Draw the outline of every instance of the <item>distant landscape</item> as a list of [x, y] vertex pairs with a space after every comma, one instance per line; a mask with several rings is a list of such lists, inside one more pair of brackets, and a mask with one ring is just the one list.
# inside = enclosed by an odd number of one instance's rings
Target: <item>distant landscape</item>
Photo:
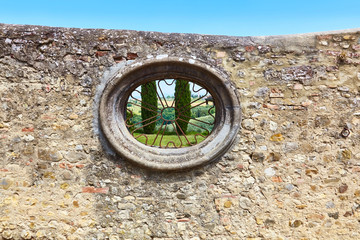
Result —
[[[184, 147], [196, 144], [202, 142], [211, 132], [213, 128], [215, 119], [215, 107], [213, 101], [205, 101], [210, 95], [203, 89], [197, 92], [192, 92], [190, 100], [189, 108], [191, 112], [187, 126], [186, 133], [178, 130], [176, 126], [179, 122], [183, 121], [180, 116], [175, 122], [175, 99], [174, 94], [168, 95], [164, 98], [159, 98], [157, 102], [157, 114], [149, 121], [156, 122], [155, 130], [151, 133], [144, 133], [144, 121], [141, 116], [142, 109], [141, 104], [142, 101], [139, 88], [138, 87], [136, 94], [132, 94], [127, 103], [127, 119], [126, 119], [129, 130], [137, 140], [147, 145], [165, 147]], [[192, 88], [202, 89], [196, 85]], [[168, 87], [168, 91], [175, 89]], [[208, 95], [200, 95], [201, 92]]]

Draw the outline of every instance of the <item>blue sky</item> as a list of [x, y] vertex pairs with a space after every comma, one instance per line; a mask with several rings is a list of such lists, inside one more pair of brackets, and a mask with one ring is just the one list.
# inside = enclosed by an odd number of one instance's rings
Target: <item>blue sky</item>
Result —
[[85, 1], [81, 0], [0, 0], [0, 23], [41, 25], [66, 27], [121, 29], [168, 32], [192, 33], [243, 36], [278, 35], [356, 28], [360, 28], [360, 0], [330, 0], [324, 1], [310, 0], [221, 0], [216, 1], [210, 0], [184, 0], [180, 1], [172, 0], [105, 0], [99, 1], [89, 0]]

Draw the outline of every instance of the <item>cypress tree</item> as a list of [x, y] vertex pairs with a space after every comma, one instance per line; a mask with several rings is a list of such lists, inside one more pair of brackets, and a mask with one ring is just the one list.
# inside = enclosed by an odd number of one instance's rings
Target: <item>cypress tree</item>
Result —
[[179, 134], [183, 133], [182, 132], [186, 134], [187, 129], [189, 120], [190, 120], [191, 114], [191, 96], [190, 85], [188, 81], [184, 80], [176, 80], [175, 91], [175, 119], [181, 118], [177, 121], [178, 125], [176, 127]]
[[[153, 133], [155, 129], [156, 123], [155, 119], [156, 120], [155, 116], [157, 115], [157, 108], [158, 110], [157, 104], [156, 81], [151, 81], [151, 82], [141, 85], [141, 100], [142, 98], [141, 107], [141, 114], [142, 120], [147, 120], [142, 123], [144, 131], [144, 133], [149, 134]], [[145, 125], [149, 123], [152, 122], [151, 124], [147, 125]], [[148, 109], [152, 109], [154, 111], [152, 111]]]

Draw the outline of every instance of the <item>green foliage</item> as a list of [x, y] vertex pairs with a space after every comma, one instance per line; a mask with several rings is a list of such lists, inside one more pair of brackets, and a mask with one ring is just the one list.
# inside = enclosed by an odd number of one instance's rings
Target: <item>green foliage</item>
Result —
[[177, 120], [178, 126], [176, 126], [178, 133], [181, 134], [182, 132], [186, 134], [187, 129], [188, 125], [188, 121], [190, 120], [191, 114], [191, 96], [190, 85], [188, 81], [184, 80], [176, 80], [175, 91], [175, 118], [179, 120]]
[[167, 121], [165, 121], [164, 124], [171, 124], [171, 120], [174, 120], [175, 118], [175, 109], [173, 108], [165, 108], [162, 112], [162, 116], [165, 120], [169, 120]]
[[131, 127], [129, 127], [129, 131], [131, 132], [138, 128], [142, 126], [141, 124], [136, 124], [142, 121], [142, 119], [140, 115], [134, 114], [133, 117], [127, 120], [127, 124]]
[[[190, 120], [190, 124], [191, 123], [188, 128], [188, 132], [195, 132], [204, 134], [209, 133], [212, 131], [213, 127], [214, 119], [212, 116], [208, 115], [209, 116], [205, 116], [197, 118], [196, 119], [198, 120], [192, 119]], [[201, 121], [196, 121], [199, 120]]]
[[134, 129], [133, 115], [130, 113], [132, 112], [126, 111], [126, 123], [128, 126], [129, 131], [132, 132]]
[[[156, 122], [154, 121], [157, 114], [157, 101], [156, 84], [155, 80], [150, 82], [142, 85], [141, 88], [141, 100], [142, 98], [141, 106], [142, 106], [141, 110], [141, 114], [142, 120], [147, 120], [141, 124], [145, 127], [143, 127], [145, 133], [149, 134], [153, 133], [155, 128]], [[154, 123], [149, 123], [152, 122]]]
[[[184, 147], [189, 146], [189, 144], [185, 138], [185, 136], [170, 135], [166, 134], [162, 137], [162, 141], [161, 139], [161, 135], [156, 137], [156, 134], [147, 134], [145, 138], [145, 136], [138, 136], [143, 133], [135, 133], [134, 135], [139, 142], [149, 145], [153, 144], [153, 146], [160, 146], [160, 139], [161, 141], [161, 147], [165, 147], [170, 141], [175, 143], [175, 146], [173, 144], [169, 144], [168, 148], [169, 147], [181, 147], [180, 146]], [[205, 139], [206, 135], [204, 137], [198, 136], [195, 137], [195, 134], [187, 134], [186, 137], [192, 145], [193, 144], [199, 143], [201, 142]]]
[[197, 118], [205, 116], [208, 116], [209, 114], [209, 109], [212, 108], [210, 111], [211, 114], [215, 115], [215, 107], [214, 109], [212, 105], [207, 105], [209, 106], [198, 106], [192, 109], [191, 110], [191, 117], [193, 118]]

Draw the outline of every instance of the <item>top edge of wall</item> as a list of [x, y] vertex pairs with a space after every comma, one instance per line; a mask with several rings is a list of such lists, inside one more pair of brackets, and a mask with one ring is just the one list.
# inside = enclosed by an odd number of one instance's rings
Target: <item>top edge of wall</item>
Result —
[[215, 35], [209, 35], [189, 33], [166, 33], [150, 31], [122, 30], [114, 29], [70, 28], [33, 25], [21, 25], [0, 23], [0, 37], [4, 36], [1, 32], [5, 32], [9, 31], [14, 32], [35, 32], [33, 33], [53, 31], [66, 32], [76, 35], [86, 35], [91, 38], [97, 37], [101, 35], [108, 35], [112, 33], [111, 38], [115, 38], [120, 35], [131, 35], [131, 37], [142, 37], [148, 39], [153, 39], [173, 41], [185, 40], [195, 45], [199, 44], [216, 47], [235, 47], [253, 45], [269, 45], [282, 48], [288, 50], [297, 50], [294, 48], [309, 48], [316, 47], [316, 42], [317, 36], [347, 34], [355, 34], [360, 33], [360, 28], [318, 32], [283, 35], [261, 36], [237, 36]]

